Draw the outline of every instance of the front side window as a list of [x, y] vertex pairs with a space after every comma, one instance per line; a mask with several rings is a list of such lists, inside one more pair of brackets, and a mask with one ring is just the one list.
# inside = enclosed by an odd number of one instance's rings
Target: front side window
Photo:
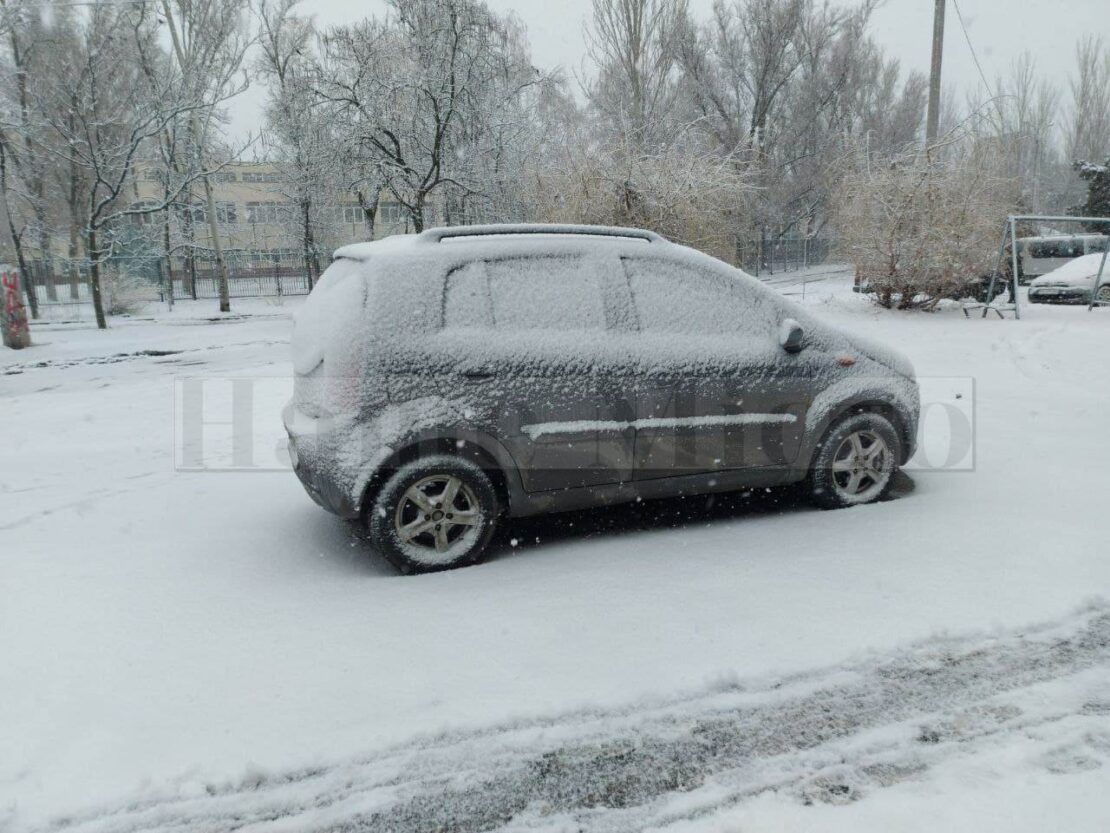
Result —
[[498, 330], [604, 330], [606, 325], [603, 297], [598, 272], [580, 256], [538, 256], [500, 259], [486, 262], [486, 266], [492, 303], [493, 323]]
[[672, 261], [624, 257], [623, 262], [642, 331], [652, 333], [718, 334], [739, 332], [745, 329], [744, 322], [756, 311], [737, 288], [729, 284], [726, 278]]

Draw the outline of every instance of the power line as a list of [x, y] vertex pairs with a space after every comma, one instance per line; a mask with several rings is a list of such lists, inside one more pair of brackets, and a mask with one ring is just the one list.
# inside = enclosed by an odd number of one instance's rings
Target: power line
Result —
[[968, 45], [970, 52], [979, 74], [984, 84], [987, 94], [991, 95], [991, 86], [986, 77], [972, 42], [959, 5], [958, 0], [953, 0], [953, 4], [966, 41]]

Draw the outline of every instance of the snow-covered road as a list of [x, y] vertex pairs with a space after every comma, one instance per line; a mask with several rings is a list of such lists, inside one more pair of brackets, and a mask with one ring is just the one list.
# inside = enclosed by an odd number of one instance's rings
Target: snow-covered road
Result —
[[982, 640], [938, 640], [869, 662], [795, 676], [751, 688], [726, 681], [697, 697], [611, 711], [597, 710], [478, 732], [449, 734], [350, 762], [275, 773], [256, 772], [235, 783], [212, 784], [198, 794], [147, 800], [69, 820], [55, 828], [78, 833], [134, 833], [153, 829], [218, 833], [248, 829], [475, 833], [496, 829], [528, 831], [718, 829], [738, 817], [752, 800], [767, 795], [802, 806], [850, 804], [910, 781], [920, 786], [944, 770], [1019, 745], [1025, 758], [1009, 775], [1027, 782], [1049, 774], [1087, 777], [1110, 761], [1110, 608], [1102, 604], [1048, 628]]
[[[36, 348], [0, 360], [0, 827], [37, 828], [63, 816], [121, 831], [177, 818], [181, 829], [310, 829], [314, 826], [375, 830], [373, 813], [415, 831], [448, 790], [532, 778], [527, 807], [506, 829], [682, 829], [829, 829], [959, 827], [1040, 830], [1049, 796], [1094, 795], [1068, 804], [1069, 831], [1110, 816], [1110, 801], [1090, 789], [1106, 759], [1105, 673], [1105, 608], [1091, 599], [1110, 595], [1106, 529], [1110, 320], [1103, 311], [1033, 308], [1022, 322], [876, 312], [834, 280], [807, 293], [809, 309], [904, 349], [922, 376], [974, 377], [977, 404], [976, 469], [969, 472], [915, 472], [913, 491], [898, 501], [828, 514], [766, 496], [646, 505], [513, 525], [488, 564], [446, 574], [398, 578], [343, 524], [314, 507], [288, 471], [186, 472], [175, 470], [174, 377], [269, 378], [255, 404], [263, 448], [281, 438], [277, 405], [287, 389], [289, 310], [260, 304], [242, 319], [209, 321], [183, 303], [173, 317], [120, 323], [107, 333], [61, 326], [36, 329]], [[657, 796], [673, 773], [652, 756], [701, 749], [695, 725], [756, 743], [758, 720], [769, 722], [777, 742], [748, 762], [698, 753], [679, 794]], [[630, 772], [650, 771], [638, 800], [610, 809], [575, 792], [599, 757], [619, 798]], [[979, 659], [956, 662], [950, 696], [926, 672], [941, 651]], [[840, 692], [832, 710], [843, 731], [808, 722], [826, 689]], [[1045, 661], [1051, 632], [1066, 640], [1104, 642]], [[971, 788], [1014, 812], [990, 817], [969, 798]], [[905, 671], [924, 700], [903, 699], [890, 667]], [[1039, 621], [1057, 623], [1032, 641], [1019, 633]], [[967, 812], [937, 816], [936, 800]], [[913, 740], [932, 726], [938, 743]], [[963, 755], [962, 731], [979, 754]], [[981, 676], [979, 662], [1006, 672]]]

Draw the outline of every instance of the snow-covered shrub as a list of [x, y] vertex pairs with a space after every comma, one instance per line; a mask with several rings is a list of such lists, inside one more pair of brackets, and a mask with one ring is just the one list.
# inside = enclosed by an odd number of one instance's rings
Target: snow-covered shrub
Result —
[[107, 277], [104, 286], [105, 309], [108, 315], [129, 315], [138, 312], [144, 305], [155, 297], [151, 285], [146, 281], [125, 271], [113, 271]]
[[909, 150], [882, 161], [867, 157], [863, 152], [851, 154], [832, 205], [842, 257], [855, 266], [857, 278], [883, 307], [932, 309], [941, 299], [972, 296], [975, 280], [994, 267], [1005, 217], [1015, 209], [1019, 184], [1001, 175], [998, 156], [985, 141], [970, 139], [951, 139], [944, 147], [934, 147], [928, 155], [920, 150]]

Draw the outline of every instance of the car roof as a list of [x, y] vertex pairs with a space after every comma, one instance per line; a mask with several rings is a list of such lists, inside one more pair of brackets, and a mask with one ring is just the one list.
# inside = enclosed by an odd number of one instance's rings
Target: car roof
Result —
[[[482, 256], [496, 256], [499, 242], [519, 243], [531, 238], [553, 242], [561, 239], [584, 243], [629, 242], [654, 244], [659, 247], [673, 248], [672, 244], [656, 233], [640, 229], [592, 225], [548, 224], [498, 224], [494, 225], [470, 225], [433, 228], [416, 235], [397, 235], [376, 241], [352, 244], [341, 247], [335, 251], [333, 257], [354, 260], [366, 260], [379, 255], [400, 255], [404, 253], [427, 255], [434, 253], [436, 245], [469, 243], [480, 244], [483, 248]], [[519, 246], [512, 246], [514, 250], [519, 251]]]

